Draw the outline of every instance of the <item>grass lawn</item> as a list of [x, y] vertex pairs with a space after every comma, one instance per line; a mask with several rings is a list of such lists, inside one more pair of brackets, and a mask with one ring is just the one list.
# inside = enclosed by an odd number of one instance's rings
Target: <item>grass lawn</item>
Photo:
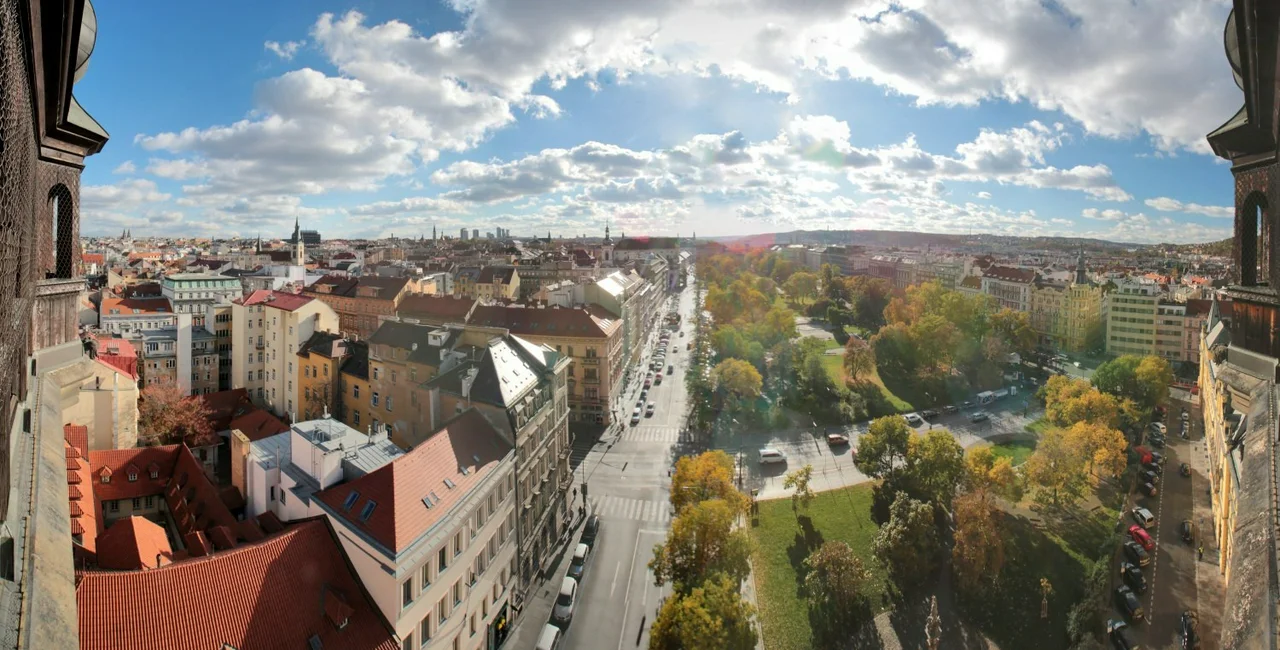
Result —
[[1010, 458], [1013, 465], [1016, 466], [1021, 465], [1034, 452], [1037, 442], [1028, 440], [1026, 441], [1013, 441], [1002, 443], [992, 445], [994, 454], [998, 457], [1005, 457]]
[[1024, 427], [1029, 432], [1037, 434], [1042, 434], [1052, 426], [1046, 418], [1042, 417]]
[[871, 517], [872, 483], [820, 493], [798, 519], [788, 499], [759, 502], [759, 515], [751, 530], [758, 548], [753, 560], [765, 649], [770, 650], [805, 650], [814, 647], [807, 605], [801, 593], [803, 561], [812, 549], [827, 541], [845, 541], [873, 573], [865, 591], [868, 601], [878, 612], [882, 607], [886, 590], [886, 574], [872, 559], [871, 546], [878, 529]]
[[[845, 380], [843, 366], [843, 357], [838, 355], [824, 355], [822, 359], [823, 364], [831, 378], [839, 386], [844, 386]], [[888, 389], [877, 374], [873, 374], [868, 379], [877, 385], [884, 396], [897, 411], [906, 413], [913, 410], [913, 406], [908, 402], [900, 398]]]

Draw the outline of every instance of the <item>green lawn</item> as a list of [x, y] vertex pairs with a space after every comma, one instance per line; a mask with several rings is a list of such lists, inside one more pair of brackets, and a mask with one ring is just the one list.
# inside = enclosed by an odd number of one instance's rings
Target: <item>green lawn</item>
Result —
[[753, 561], [765, 649], [770, 650], [805, 650], [815, 647], [809, 622], [808, 607], [801, 593], [803, 561], [812, 549], [827, 541], [844, 541], [860, 556], [873, 575], [865, 590], [869, 604], [878, 611], [883, 607], [886, 584], [886, 573], [873, 561], [871, 547], [878, 528], [870, 516], [873, 484], [863, 484], [853, 487], [819, 493], [806, 511], [801, 511], [799, 519], [794, 513], [789, 499], [760, 501], [758, 518], [750, 530], [758, 546]]
[[1012, 441], [992, 445], [994, 454], [998, 457], [1007, 457], [1011, 459], [1011, 463], [1015, 466], [1022, 465], [1034, 452], [1037, 442], [1030, 440], [1025, 441]]
[[1052, 426], [1046, 418], [1041, 417], [1025, 427], [1025, 429], [1029, 432], [1037, 434], [1042, 434]]
[[[822, 362], [832, 380], [839, 386], [845, 386], [843, 363], [843, 357], [838, 355], [823, 355]], [[898, 412], [908, 412], [913, 410], [913, 406], [908, 402], [900, 398], [888, 389], [876, 373], [867, 379], [878, 385], [882, 394]]]

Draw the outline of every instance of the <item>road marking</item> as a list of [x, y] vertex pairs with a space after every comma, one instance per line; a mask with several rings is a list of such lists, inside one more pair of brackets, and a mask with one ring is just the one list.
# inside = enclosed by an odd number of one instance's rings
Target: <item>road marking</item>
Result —
[[626, 635], [626, 623], [628, 612], [631, 583], [634, 575], [634, 570], [636, 559], [638, 555], [639, 541], [641, 532], [637, 531], [632, 561], [630, 565], [627, 584], [625, 588], [624, 604], [620, 635], [618, 646], [618, 650], [622, 650]]
[[617, 562], [614, 575], [611, 585], [610, 592], [610, 600], [613, 597], [616, 589], [619, 574], [621, 566], [621, 562]]

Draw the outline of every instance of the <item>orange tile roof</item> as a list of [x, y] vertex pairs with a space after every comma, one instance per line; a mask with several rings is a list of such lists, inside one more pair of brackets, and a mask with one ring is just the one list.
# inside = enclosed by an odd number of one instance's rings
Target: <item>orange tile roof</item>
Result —
[[[237, 648], [307, 648], [310, 637], [317, 636], [323, 647], [353, 650], [397, 650], [392, 630], [361, 586], [325, 517], [302, 520], [285, 532], [261, 542], [144, 571], [88, 571], [80, 573], [76, 592], [80, 646], [84, 650], [138, 650], [154, 648], [205, 650], [220, 648], [226, 642]], [[333, 615], [348, 617], [333, 621]]]
[[[354, 480], [334, 486], [316, 495], [329, 511], [352, 527], [364, 531], [393, 554], [405, 549], [426, 532], [507, 456], [511, 449], [488, 420], [475, 408], [470, 408], [446, 423], [413, 450], [378, 469]], [[353, 492], [359, 494], [349, 509], [344, 507], [347, 496]], [[361, 516], [369, 502], [376, 505], [365, 520]], [[423, 502], [433, 493], [437, 498], [429, 509]], [[449, 488], [444, 480], [449, 480], [455, 487]]]
[[256, 290], [247, 296], [235, 300], [234, 302], [248, 306], [260, 304], [290, 312], [302, 307], [311, 302], [314, 298], [302, 295], [270, 290]]
[[[78, 486], [90, 484], [90, 466], [88, 460], [82, 456], [78, 448], [69, 440], [64, 440], [64, 447], [67, 463], [68, 493], [70, 524], [73, 534], [82, 536], [78, 542], [73, 542], [73, 556], [78, 564], [96, 561], [97, 547], [97, 539], [101, 531], [103, 521], [100, 502], [95, 499], [84, 499], [84, 494]], [[64, 428], [64, 434], [71, 438], [73, 434], [72, 429], [85, 429], [67, 424]]]
[[[146, 314], [172, 314], [173, 310], [168, 299], [164, 298], [148, 298], [144, 299], [128, 298], [103, 298], [99, 313], [104, 316], [121, 315], [119, 316], [134, 315], [137, 309], [137, 315]], [[118, 310], [118, 313], [113, 313], [113, 310]]]
[[164, 529], [144, 517], [131, 516], [116, 522], [98, 539], [97, 552], [97, 565], [104, 569], [124, 570], [153, 569], [173, 561], [173, 553]]
[[251, 441], [256, 441], [286, 431], [290, 428], [268, 411], [261, 409], [257, 409], [249, 413], [236, 418], [231, 421], [229, 428], [239, 430]]

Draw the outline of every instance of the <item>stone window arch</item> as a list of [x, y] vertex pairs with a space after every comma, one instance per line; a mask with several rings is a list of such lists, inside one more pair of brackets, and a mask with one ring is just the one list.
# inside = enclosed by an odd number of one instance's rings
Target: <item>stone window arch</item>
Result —
[[52, 255], [53, 264], [48, 277], [59, 278], [74, 278], [75, 222], [75, 206], [74, 197], [66, 185], [59, 183], [50, 188], [48, 199], [52, 221], [51, 225]]

